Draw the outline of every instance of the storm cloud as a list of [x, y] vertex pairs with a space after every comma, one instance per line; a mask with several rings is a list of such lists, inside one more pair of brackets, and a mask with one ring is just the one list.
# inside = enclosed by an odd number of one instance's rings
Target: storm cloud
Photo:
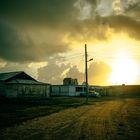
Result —
[[[61, 81], [64, 76], [69, 76], [78, 77], [80, 82], [82, 82], [82, 78], [83, 72], [81, 72], [77, 66], [69, 64], [58, 64], [56, 60], [51, 61], [50, 57], [64, 53], [70, 51], [72, 48], [71, 44], [74, 42], [88, 42], [101, 41], [105, 41], [109, 39], [108, 32], [111, 28], [112, 33], [126, 33], [129, 37], [139, 41], [140, 37], [139, 33], [140, 31], [140, 4], [139, 0], [122, 0], [117, 4], [117, 0], [111, 1], [113, 0], [0, 0], [0, 60], [6, 61], [8, 63], [19, 63], [17, 64], [23, 63], [28, 65], [32, 62], [48, 62], [48, 65], [39, 69], [38, 72], [39, 80], [57, 83]], [[93, 77], [93, 81], [99, 81], [102, 76], [104, 80], [107, 76], [101, 75], [105, 72], [98, 70], [101, 69], [106, 69], [107, 74], [110, 70], [110, 69], [104, 62], [99, 64], [91, 65], [89, 71]], [[90, 70], [95, 72], [99, 71], [101, 73], [91, 73]], [[9, 69], [11, 68], [6, 66], [4, 70]], [[13, 65], [9, 65], [12, 69]], [[50, 70], [52, 74], [49, 73]]]
[[74, 66], [70, 67], [70, 68], [66, 74], [66, 78], [67, 77], [77, 78], [79, 83], [82, 83], [84, 80], [84, 73], [79, 71], [79, 70], [75, 64]]
[[[28, 34], [26, 34], [22, 35], [21, 31], [16, 27], [13, 26], [13, 25], [0, 21], [0, 58], [8, 61], [19, 62], [26, 62], [39, 61], [43, 61], [50, 56], [56, 53], [64, 52], [65, 51], [68, 49], [68, 44], [64, 43], [62, 40], [62, 34], [59, 34], [55, 33], [51, 35], [50, 33], [48, 37], [47, 33], [44, 39], [45, 41], [46, 42], [40, 41], [42, 42], [36, 41], [36, 38], [32, 37]], [[55, 42], [54, 40], [55, 37]]]
[[22, 60], [28, 59], [26, 60], [34, 59], [30, 54], [30, 49], [33, 44], [31, 43], [33, 42], [27, 41], [27, 42], [23, 40], [18, 32], [18, 30], [10, 25], [11, 24], [7, 24], [3, 22], [0, 22], [0, 57], [3, 59], [5, 59], [9, 61], [15, 61], [19, 60], [24, 61]]
[[[59, 58], [59, 56], [57, 56], [54, 58], [49, 59], [48, 63], [47, 65], [43, 67], [38, 69], [38, 78], [40, 81], [47, 82], [55, 84], [62, 83], [64, 76], [65, 78], [65, 73], [64, 75], [65, 71], [71, 66], [68, 64], [60, 63], [60, 62], [62, 58]], [[57, 60], [58, 58], [59, 62]]]
[[[124, 13], [120, 15], [116, 15], [112, 12], [109, 16], [104, 16], [99, 12], [106, 3], [102, 0], [103, 1], [89, 0], [54, 0], [26, 0], [22, 1], [16, 0], [1, 0], [0, 3], [0, 57], [5, 60], [17, 62], [32, 61], [44, 61], [50, 56], [56, 54], [65, 52], [69, 50], [69, 45], [73, 40], [80, 41], [85, 41], [87, 42], [95, 39], [100, 40], [104, 40], [108, 38], [107, 33], [109, 28], [113, 29], [114, 32], [126, 32], [129, 36], [138, 40], [140, 39], [139, 33], [140, 27], [140, 21], [135, 18], [130, 12], [134, 15], [139, 13], [139, 1], [132, 2], [128, 1], [121, 1], [124, 9]], [[67, 42], [64, 41], [64, 39], [67, 35]], [[89, 12], [87, 13], [83, 12], [84, 10]], [[81, 15], [84, 18], [79, 19]], [[106, 8], [104, 12], [108, 12]], [[111, 2], [108, 0], [109, 4]], [[111, 3], [110, 6], [111, 9]]]
[[[43, 80], [45, 82], [49, 82], [53, 84], [62, 84], [64, 78], [67, 77], [77, 78], [80, 85], [81, 84], [85, 81], [85, 73], [80, 71], [78, 67], [75, 65], [66, 64], [62, 63], [61, 64], [56, 61], [51, 62], [52, 60], [48, 64], [48, 65], [39, 69], [38, 70], [38, 78], [39, 80]], [[111, 68], [107, 63], [103, 62], [95, 62], [91, 63], [88, 69], [89, 75], [89, 83], [91, 84], [95, 84], [104, 85], [108, 83], [107, 79], [109, 78], [109, 75], [111, 71]]]
[[139, 35], [140, 29], [140, 22], [131, 18], [126, 16], [123, 16], [119, 15], [121, 16], [116, 16], [108, 17], [106, 20], [107, 23], [109, 24], [110, 28], [114, 29], [115, 32], [124, 32], [128, 34], [131, 38], [134, 38], [138, 40], [140, 39], [140, 33]]
[[64, 24], [65, 22], [69, 23], [72, 18], [74, 10], [73, 3], [76, 1], [74, 0], [38, 0], [26, 0], [22, 1], [16, 0], [1, 0], [0, 3], [0, 15], [1, 19], [3, 19], [12, 22], [16, 24], [21, 24], [26, 25], [24, 24], [31, 25], [37, 25], [41, 24], [41, 25], [45, 24], [53, 26], [53, 25], [57, 25], [58, 27], [58, 23], [60, 26], [62, 22]]

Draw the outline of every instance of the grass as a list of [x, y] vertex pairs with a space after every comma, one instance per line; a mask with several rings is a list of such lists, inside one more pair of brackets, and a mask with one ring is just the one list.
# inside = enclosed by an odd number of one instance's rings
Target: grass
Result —
[[42, 98], [38, 99], [33, 98], [29, 98], [7, 99], [1, 99], [0, 102], [0, 128], [4, 128], [15, 125], [27, 120], [42, 116], [47, 115], [58, 112], [64, 109], [66, 109], [72, 107], [77, 107], [81, 106], [85, 104], [85, 99], [83, 98], [79, 98], [57, 97], [53, 97], [51, 98], [45, 98], [47, 99]]

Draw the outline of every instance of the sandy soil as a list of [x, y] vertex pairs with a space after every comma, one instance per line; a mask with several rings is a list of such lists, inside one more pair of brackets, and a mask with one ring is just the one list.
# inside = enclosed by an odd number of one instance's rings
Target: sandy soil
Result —
[[140, 139], [140, 99], [117, 99], [117, 100], [98, 102], [93, 105], [88, 105], [76, 108], [72, 108], [55, 113], [48, 116], [41, 117], [28, 121], [16, 126], [5, 129], [2, 134], [1, 139], [8, 140], [64, 140], [136, 140]]

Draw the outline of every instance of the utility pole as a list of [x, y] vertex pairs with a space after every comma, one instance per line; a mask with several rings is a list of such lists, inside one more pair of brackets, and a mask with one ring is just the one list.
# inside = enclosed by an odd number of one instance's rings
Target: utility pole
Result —
[[86, 104], [88, 101], [88, 75], [87, 62], [88, 62], [87, 59], [87, 45], [85, 43], [85, 69], [86, 83]]

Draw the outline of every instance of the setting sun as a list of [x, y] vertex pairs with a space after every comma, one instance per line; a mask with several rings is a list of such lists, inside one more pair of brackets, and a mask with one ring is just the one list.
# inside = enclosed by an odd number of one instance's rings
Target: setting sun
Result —
[[119, 53], [116, 56], [116, 58], [112, 64], [112, 71], [110, 75], [109, 82], [113, 84], [132, 84], [137, 80], [138, 72], [138, 68], [137, 64], [133, 59], [129, 58], [127, 54], [123, 52]]

